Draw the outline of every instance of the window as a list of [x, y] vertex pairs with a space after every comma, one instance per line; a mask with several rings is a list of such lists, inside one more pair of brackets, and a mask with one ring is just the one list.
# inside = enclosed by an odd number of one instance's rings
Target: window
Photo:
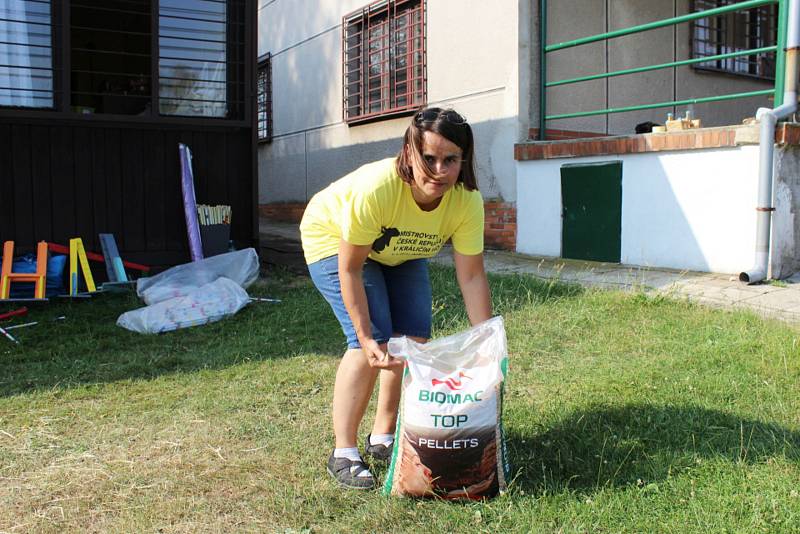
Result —
[[[245, 13], [252, 0], [62, 0], [0, 0], [0, 107], [56, 108], [60, 111], [84, 114], [174, 116], [243, 119], [245, 103]], [[54, 33], [63, 39], [64, 47], [54, 47]], [[68, 82], [58, 87], [62, 79]]]
[[271, 58], [268, 53], [258, 64], [257, 81], [257, 130], [259, 142], [267, 142], [271, 141], [272, 135], [272, 98], [271, 75]]
[[101, 2], [75, 1], [70, 5], [71, 101], [72, 110], [84, 114], [98, 113], [136, 115], [149, 111], [151, 99], [151, 0], [108, 0]]
[[7, 106], [41, 108], [52, 108], [54, 104], [51, 4], [49, 0], [0, 0], [0, 46], [0, 106]]
[[[775, 45], [777, 38], [777, 5], [768, 5], [724, 14], [694, 21], [692, 27], [692, 55], [696, 58], [723, 54]], [[711, 70], [768, 79], [775, 79], [775, 53], [770, 53], [748, 55], [696, 64], [695, 69]], [[738, 3], [738, 0], [693, 0], [693, 11], [702, 11], [727, 5]]]
[[425, 0], [381, 0], [343, 18], [343, 83], [344, 117], [347, 122], [353, 123], [381, 116], [389, 116], [418, 108], [426, 103]]
[[222, 117], [227, 116], [227, 85], [228, 43], [226, 27], [227, 6], [225, 1], [215, 0], [159, 0], [159, 110], [161, 114], [172, 115]]

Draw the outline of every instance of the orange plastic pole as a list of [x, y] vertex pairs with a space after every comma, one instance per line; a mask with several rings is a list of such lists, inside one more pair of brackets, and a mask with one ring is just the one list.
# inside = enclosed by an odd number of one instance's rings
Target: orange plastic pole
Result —
[[3, 252], [2, 271], [0, 274], [0, 299], [8, 299], [10, 294], [10, 284], [13, 282], [35, 282], [34, 297], [38, 299], [45, 299], [47, 263], [48, 252], [47, 243], [43, 241], [38, 243], [37, 250], [37, 264], [35, 273], [15, 273], [11, 271], [12, 267], [14, 245], [14, 241], [5, 241], [3, 247]]

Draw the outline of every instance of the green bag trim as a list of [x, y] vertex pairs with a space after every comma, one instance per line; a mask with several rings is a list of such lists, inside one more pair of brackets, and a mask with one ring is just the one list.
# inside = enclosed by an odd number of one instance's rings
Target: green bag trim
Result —
[[[391, 460], [382, 492], [383, 495], [390, 496], [393, 483], [394, 474], [398, 458], [400, 431], [402, 425], [403, 411], [403, 397], [405, 396], [405, 392], [403, 392], [399, 404], [398, 416], [395, 430], [393, 451]], [[404, 381], [409, 372], [407, 366], [404, 367], [402, 380]]]

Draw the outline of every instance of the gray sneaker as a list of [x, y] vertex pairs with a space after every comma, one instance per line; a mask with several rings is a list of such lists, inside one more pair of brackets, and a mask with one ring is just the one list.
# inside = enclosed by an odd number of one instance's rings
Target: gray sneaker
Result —
[[[327, 464], [327, 472], [342, 486], [351, 489], [366, 490], [375, 488], [376, 484], [374, 478], [367, 467], [362, 460], [353, 461], [346, 458], [335, 458], [332, 452]], [[370, 475], [367, 476], [358, 476], [365, 471]]]
[[369, 442], [371, 434], [367, 436], [365, 443], [365, 456], [372, 459], [377, 462], [387, 462], [391, 459], [393, 451], [394, 441], [392, 441], [389, 445], [379, 444], [373, 445]]

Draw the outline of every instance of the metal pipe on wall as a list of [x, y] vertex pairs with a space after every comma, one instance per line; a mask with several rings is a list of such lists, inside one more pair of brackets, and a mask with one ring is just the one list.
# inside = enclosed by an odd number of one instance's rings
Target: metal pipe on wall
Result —
[[773, 181], [775, 128], [778, 120], [795, 112], [797, 108], [798, 52], [800, 45], [800, 0], [790, 0], [788, 11], [788, 27], [786, 43], [785, 69], [783, 103], [774, 109], [761, 108], [757, 111], [756, 118], [760, 123], [760, 152], [757, 215], [755, 258], [754, 267], [739, 274], [739, 280], [751, 284], [765, 280], [768, 273], [770, 250], [770, 230], [773, 208]]
[[546, 91], [547, 65], [546, 52], [547, 30], [547, 0], [540, 0], [539, 7], [539, 27], [540, 47], [539, 45], [540, 55], [539, 74], [540, 78], [539, 83], [540, 90], [539, 99], [539, 125], [538, 140], [546, 140], [546, 117], [547, 107], [546, 103], [547, 97]]

